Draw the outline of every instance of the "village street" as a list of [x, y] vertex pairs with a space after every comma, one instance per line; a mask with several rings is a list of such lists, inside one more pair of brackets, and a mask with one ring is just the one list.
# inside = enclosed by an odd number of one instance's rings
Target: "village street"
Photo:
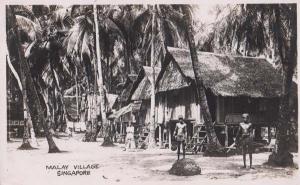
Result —
[[[123, 145], [117, 145], [114, 147], [100, 147], [101, 141], [92, 143], [84, 143], [79, 140], [83, 136], [80, 133], [72, 138], [67, 138], [55, 139], [55, 141], [63, 153], [48, 154], [48, 148], [46, 140], [42, 138], [37, 139], [40, 145], [38, 150], [16, 150], [21, 144], [21, 140], [14, 139], [12, 142], [8, 142], [7, 152], [7, 158], [8, 164], [5, 185], [42, 184], [44, 185], [49, 184], [102, 184], [112, 182], [121, 184], [133, 181], [140, 181], [144, 182], [155, 181], [162, 183], [165, 181], [187, 181], [193, 183], [206, 181], [213, 183], [219, 182], [240, 183], [245, 181], [250, 182], [283, 182], [293, 184], [297, 172], [298, 164], [293, 168], [288, 168], [272, 167], [262, 164], [267, 161], [269, 153], [264, 153], [254, 154], [254, 169], [241, 169], [242, 163], [242, 155], [226, 157], [204, 157], [201, 155], [187, 155], [187, 158], [191, 158], [198, 162], [202, 170], [202, 174], [197, 176], [184, 177], [170, 175], [168, 172], [176, 158], [176, 153], [166, 149], [141, 150], [135, 151], [123, 151]], [[74, 170], [73, 165], [80, 165], [84, 166], [91, 165], [98, 165], [98, 169], [90, 169], [90, 175], [75, 176], [57, 175], [58, 170], [54, 169], [50, 170], [45, 167], [51, 165], [61, 166], [65, 164], [69, 166], [68, 170]], [[294, 154], [295, 162], [297, 162], [298, 154]]]

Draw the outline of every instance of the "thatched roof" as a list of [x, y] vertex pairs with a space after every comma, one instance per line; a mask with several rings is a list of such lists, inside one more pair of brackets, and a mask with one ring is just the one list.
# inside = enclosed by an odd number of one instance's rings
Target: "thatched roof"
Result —
[[[144, 74], [142, 79], [138, 86], [134, 92], [131, 98], [131, 100], [140, 100], [149, 99], [151, 96], [151, 81], [150, 81], [152, 77], [152, 67], [143, 66], [142, 70], [144, 71], [139, 73], [142, 74]], [[155, 67], [155, 80], [157, 79], [158, 75], [161, 70], [161, 68]]]
[[125, 83], [123, 87], [123, 89], [121, 93], [119, 98], [120, 102], [127, 102], [130, 98], [131, 93], [133, 86], [134, 83], [137, 79], [137, 75], [131, 75], [133, 74], [129, 75], [128, 76]]
[[[281, 95], [281, 76], [279, 72], [275, 70], [275, 68], [263, 58], [247, 57], [224, 55], [205, 52], [198, 52], [198, 58], [199, 62], [196, 66], [196, 70], [201, 77], [206, 88], [210, 88], [215, 95], [228, 96], [238, 96], [261, 97], [277, 97]], [[163, 77], [158, 84], [158, 92], [177, 89], [185, 87], [195, 78], [189, 50], [168, 47], [168, 52], [172, 59], [170, 60], [174, 67], [168, 68], [172, 71], [165, 70]], [[185, 80], [185, 82], [178, 80], [179, 78], [172, 76], [173, 71], [178, 70]]]
[[135, 112], [139, 111], [141, 107], [141, 103], [142, 103], [141, 101], [137, 101], [132, 103], [131, 103], [121, 108], [112, 114], [107, 117], [110, 119], [115, 119], [120, 117], [130, 112]]
[[[66, 110], [68, 114], [73, 118], [71, 119], [77, 119], [77, 107], [76, 98], [75, 96], [73, 97], [64, 97], [64, 101]], [[81, 97], [79, 97], [79, 102], [81, 101]]]
[[121, 116], [132, 111], [132, 104], [130, 104], [128, 105], [123, 107], [117, 111], [110, 115], [109, 116], [108, 118], [111, 119], [119, 118]]
[[114, 105], [115, 104], [118, 97], [118, 95], [116, 94], [112, 94], [108, 93], [106, 96], [108, 104], [108, 108], [111, 110]]

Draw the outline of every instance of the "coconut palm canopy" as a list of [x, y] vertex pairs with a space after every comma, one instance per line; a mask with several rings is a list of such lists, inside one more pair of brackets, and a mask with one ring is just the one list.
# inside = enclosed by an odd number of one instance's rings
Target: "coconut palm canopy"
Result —
[[[198, 52], [199, 63], [196, 65], [196, 69], [200, 75], [206, 88], [210, 88], [215, 95], [228, 96], [238, 96], [261, 97], [277, 97], [281, 95], [281, 86], [282, 78], [280, 74], [272, 65], [262, 58], [246, 57], [226, 55], [204, 52]], [[161, 72], [162, 77], [158, 84], [158, 91], [160, 92], [183, 88], [189, 85], [195, 78], [189, 51], [188, 50], [168, 47], [168, 52], [171, 57], [170, 64], [174, 67], [169, 67], [164, 71]]]

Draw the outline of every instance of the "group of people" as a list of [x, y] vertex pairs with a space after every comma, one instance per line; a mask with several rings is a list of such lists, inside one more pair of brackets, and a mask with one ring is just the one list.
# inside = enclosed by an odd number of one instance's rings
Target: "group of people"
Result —
[[[250, 118], [248, 113], [244, 113], [243, 115], [242, 113], [243, 122], [239, 123], [239, 127], [237, 133], [235, 141], [235, 145], [236, 145], [242, 149], [243, 161], [244, 165], [243, 168], [246, 168], [246, 154], [249, 153], [250, 164], [250, 168], [253, 169], [252, 162], [253, 142], [254, 135], [253, 131], [253, 125], [250, 121], [249, 117]], [[183, 159], [184, 157], [185, 159], [185, 150], [187, 134], [187, 125], [183, 120], [183, 116], [179, 116], [178, 118], [179, 122], [177, 123], [176, 124], [175, 130], [173, 135], [176, 139], [177, 143], [177, 158], [179, 161], [180, 155], [180, 149], [182, 148]]]
[[[249, 122], [250, 118], [250, 117], [248, 113], [244, 113], [243, 115], [242, 113], [243, 122], [239, 123], [239, 127], [237, 133], [235, 141], [235, 145], [241, 148], [242, 149], [243, 161], [244, 165], [243, 168], [246, 168], [246, 154], [249, 153], [250, 164], [250, 168], [253, 169], [252, 162], [253, 143], [254, 133], [253, 124]], [[173, 135], [177, 143], [177, 160], [181, 159], [180, 158], [181, 150], [182, 148], [182, 155], [184, 159], [185, 157], [185, 152], [187, 136], [187, 125], [184, 121], [182, 116], [180, 115], [178, 118], [178, 123], [176, 123], [175, 129]], [[136, 147], [134, 136], [134, 127], [130, 121], [129, 124], [126, 129], [126, 138], [125, 149], [123, 150], [131, 149], [135, 149]]]

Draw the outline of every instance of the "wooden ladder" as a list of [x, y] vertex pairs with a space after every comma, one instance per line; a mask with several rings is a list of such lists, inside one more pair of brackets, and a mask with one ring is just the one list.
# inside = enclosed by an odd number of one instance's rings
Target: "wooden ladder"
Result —
[[149, 133], [148, 131], [143, 131], [142, 134], [142, 136], [140, 136], [138, 144], [138, 147], [143, 147], [143, 145], [147, 146], [148, 145], [148, 141]]
[[[206, 128], [204, 124], [201, 124], [198, 132], [196, 132], [189, 143], [188, 142], [186, 148], [188, 152], [191, 152], [197, 154], [199, 152], [203, 152], [206, 147], [207, 143], [207, 137]], [[213, 127], [215, 124], [215, 122], [213, 122]]]
[[[199, 136], [198, 137], [199, 141], [198, 139], [199, 143], [198, 146], [196, 145], [197, 146], [196, 149], [196, 153], [199, 152], [203, 152], [204, 146], [205, 145], [207, 144], [207, 137], [206, 128], [204, 124], [203, 123], [200, 127], [200, 131], [197, 132]], [[200, 148], [197, 148], [198, 147]]]

